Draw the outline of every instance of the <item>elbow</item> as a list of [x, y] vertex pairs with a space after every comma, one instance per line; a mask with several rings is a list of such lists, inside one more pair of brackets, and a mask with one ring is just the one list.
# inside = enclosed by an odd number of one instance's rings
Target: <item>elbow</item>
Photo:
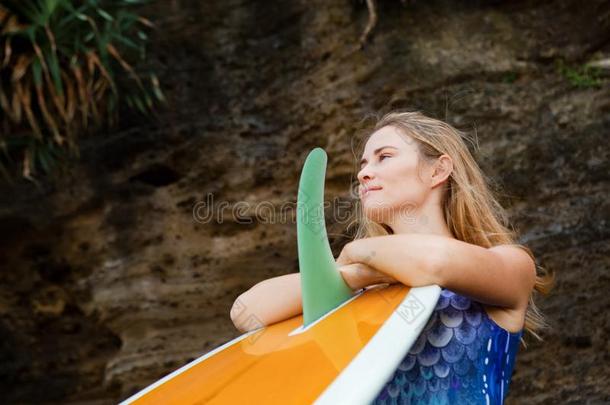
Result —
[[250, 290], [248, 290], [240, 295], [234, 302], [230, 311], [230, 317], [236, 329], [242, 333], [248, 332], [263, 327], [265, 325], [256, 314], [252, 307], [253, 306], [248, 294]]
[[249, 331], [248, 324], [248, 320], [252, 315], [248, 309], [246, 302], [246, 292], [239, 295], [233, 304], [230, 311], [230, 317], [232, 322], [235, 327], [239, 332], [244, 333]]
[[242, 323], [242, 319], [244, 314], [244, 308], [242, 299], [242, 295], [238, 296], [234, 302], [230, 310], [230, 318], [235, 328], [242, 333], [246, 332]]

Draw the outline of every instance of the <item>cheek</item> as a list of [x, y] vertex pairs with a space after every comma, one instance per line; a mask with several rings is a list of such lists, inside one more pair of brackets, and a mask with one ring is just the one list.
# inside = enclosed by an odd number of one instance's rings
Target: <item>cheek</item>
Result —
[[394, 189], [402, 189], [406, 188], [411, 189], [416, 186], [420, 183], [414, 166], [408, 165], [403, 165], [397, 165], [386, 172], [385, 180], [384, 183], [387, 182], [387, 185]]
[[384, 190], [387, 198], [393, 202], [398, 203], [407, 201], [411, 201], [417, 204], [422, 199], [425, 192], [422, 182], [418, 179], [416, 174], [411, 171], [395, 178], [388, 182], [387, 186]]

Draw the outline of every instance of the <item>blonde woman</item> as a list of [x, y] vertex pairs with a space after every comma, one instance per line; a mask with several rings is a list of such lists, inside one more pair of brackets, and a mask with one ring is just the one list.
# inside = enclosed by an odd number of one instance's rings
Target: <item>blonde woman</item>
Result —
[[[355, 212], [357, 229], [355, 239], [345, 246], [336, 261], [343, 278], [354, 291], [373, 284], [398, 282], [414, 287], [436, 284], [442, 287], [441, 297], [424, 330], [375, 400], [375, 404], [394, 403], [501, 404], [507, 395], [515, 360], [524, 330], [541, 339], [537, 331], [547, 326], [533, 299], [535, 292], [548, 293], [553, 279], [538, 266], [531, 251], [516, 242], [516, 233], [509, 229], [506, 215], [490, 190], [481, 171], [464, 142], [465, 136], [451, 125], [418, 112], [392, 112], [379, 119], [363, 144], [358, 175], [360, 201]], [[299, 272], [265, 280], [241, 295], [238, 299], [262, 324], [271, 324], [302, 313]], [[246, 331], [243, 313], [241, 319], [232, 319], [238, 329]]]

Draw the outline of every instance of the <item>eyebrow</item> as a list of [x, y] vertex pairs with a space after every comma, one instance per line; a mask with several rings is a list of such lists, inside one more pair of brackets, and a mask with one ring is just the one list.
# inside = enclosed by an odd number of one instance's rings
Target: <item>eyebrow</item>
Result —
[[[390, 145], [385, 145], [387, 146], [382, 146], [374, 150], [373, 155], [376, 155], [381, 151], [386, 148], [388, 148], [399, 149], [395, 147]], [[360, 162], [360, 166], [363, 166], [361, 165], [367, 162], [367, 161], [364, 157]]]

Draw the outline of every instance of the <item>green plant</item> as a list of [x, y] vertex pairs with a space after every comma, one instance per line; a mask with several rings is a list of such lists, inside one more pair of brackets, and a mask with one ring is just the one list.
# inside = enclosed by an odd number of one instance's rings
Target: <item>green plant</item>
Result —
[[571, 66], [567, 65], [561, 59], [556, 64], [558, 72], [568, 79], [570, 83], [577, 87], [583, 88], [598, 87], [602, 85], [603, 81], [601, 77], [601, 69], [596, 67], [587, 65], [577, 66]]
[[506, 72], [502, 77], [502, 81], [505, 83], [511, 84], [515, 82], [518, 78], [518, 76], [517, 72]]
[[149, 1], [143, 0], [0, 0], [0, 149], [0, 171], [10, 180], [10, 171], [19, 165], [23, 176], [31, 180], [37, 171], [49, 172], [54, 165], [69, 155], [79, 155], [76, 141], [78, 134], [98, 127], [104, 123], [112, 124], [116, 122], [119, 104], [123, 103], [145, 114], [150, 112], [156, 102], [165, 100], [157, 78], [154, 74], [139, 73], [134, 66], [146, 58], [147, 29], [152, 28], [152, 23], [131, 11], [132, 7]]

